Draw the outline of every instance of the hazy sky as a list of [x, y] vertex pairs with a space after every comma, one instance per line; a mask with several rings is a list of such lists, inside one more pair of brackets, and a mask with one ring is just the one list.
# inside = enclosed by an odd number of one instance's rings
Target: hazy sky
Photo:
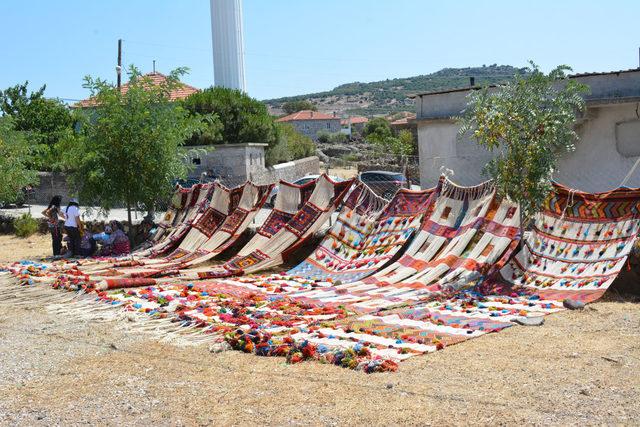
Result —
[[[618, 70], [637, 67], [640, 42], [640, 0], [531, 0], [527, 1], [365, 0], [243, 0], [247, 89], [250, 95], [261, 99], [326, 90], [347, 82], [368, 81], [430, 73], [445, 67], [461, 67], [495, 63], [522, 66], [531, 58], [546, 69], [561, 63], [569, 64], [578, 72]], [[165, 72], [178, 66], [188, 66], [192, 72], [183, 80], [202, 89], [213, 84], [209, 0], [0, 0], [0, 38], [2, 45], [0, 64], [0, 89], [28, 79], [34, 87], [46, 83], [48, 96], [74, 100], [86, 97], [87, 91], [82, 88], [82, 79], [86, 74], [115, 80], [117, 38], [123, 38], [124, 64], [135, 64], [144, 71], [151, 71], [153, 58], [157, 60], [157, 71]]]

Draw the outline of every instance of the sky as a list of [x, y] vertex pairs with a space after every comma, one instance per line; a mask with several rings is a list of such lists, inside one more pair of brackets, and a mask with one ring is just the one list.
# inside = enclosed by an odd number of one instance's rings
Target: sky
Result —
[[[338, 85], [355, 81], [365, 82], [430, 73], [444, 68], [497, 64], [525, 66], [530, 58], [546, 71], [559, 64], [568, 64], [577, 72], [608, 71], [638, 67], [640, 40], [640, 0], [532, 0], [528, 1], [476, 0], [243, 0], [246, 80], [248, 93], [259, 100], [329, 90]], [[0, 89], [28, 80], [33, 89], [47, 83], [46, 96], [62, 98], [69, 102], [87, 97], [88, 91], [82, 87], [83, 76], [90, 75], [116, 81], [117, 39], [123, 39], [123, 65], [134, 64], [144, 72], [150, 72], [155, 58], [157, 71], [166, 73], [175, 67], [187, 66], [191, 72], [182, 80], [199, 88], [211, 87], [213, 80], [209, 0], [0, 0]]]

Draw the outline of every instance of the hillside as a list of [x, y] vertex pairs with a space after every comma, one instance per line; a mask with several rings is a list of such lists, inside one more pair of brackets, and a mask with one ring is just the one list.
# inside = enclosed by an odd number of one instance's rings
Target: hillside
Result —
[[343, 84], [329, 91], [267, 100], [264, 101], [274, 114], [281, 114], [281, 107], [284, 102], [307, 99], [316, 104], [320, 111], [331, 112], [335, 111], [340, 114], [364, 115], [368, 116], [410, 110], [414, 109], [412, 100], [407, 97], [415, 93], [452, 89], [468, 86], [470, 77], [474, 77], [476, 85], [492, 84], [502, 82], [511, 78], [514, 74], [522, 73], [523, 69], [505, 65], [494, 65], [487, 66], [460, 68], [446, 68], [431, 74], [366, 83], [358, 82]]

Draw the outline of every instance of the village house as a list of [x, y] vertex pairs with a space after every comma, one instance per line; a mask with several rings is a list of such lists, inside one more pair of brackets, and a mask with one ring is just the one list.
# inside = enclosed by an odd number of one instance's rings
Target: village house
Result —
[[[169, 94], [169, 98], [171, 101], [175, 101], [186, 98], [192, 94], [199, 91], [199, 89], [184, 83], [180, 82], [176, 86]], [[167, 76], [158, 72], [152, 72], [144, 75], [142, 77], [150, 79], [151, 84], [155, 85], [159, 85], [166, 81]], [[93, 97], [79, 101], [70, 108], [92, 108], [98, 106], [96, 101]], [[127, 92], [129, 87], [128, 83], [121, 84], [120, 90], [123, 94]]]
[[369, 120], [367, 117], [359, 116], [351, 116], [347, 118], [341, 119], [342, 132], [350, 136], [354, 133], [362, 134], [365, 126]]
[[311, 138], [315, 141], [318, 139], [318, 135], [323, 132], [334, 133], [340, 132], [341, 128], [341, 120], [335, 113], [331, 114], [327, 114], [315, 111], [307, 110], [303, 110], [280, 118], [276, 120], [278, 122], [289, 123], [300, 133]]
[[[562, 155], [554, 176], [558, 182], [576, 189], [589, 192], [605, 191], [618, 187], [632, 170], [640, 155], [640, 69], [594, 73], [577, 74], [570, 77], [590, 87], [590, 93], [585, 96], [587, 108], [578, 121], [576, 129], [580, 139], [576, 146], [576, 150]], [[458, 139], [458, 125], [455, 118], [465, 108], [469, 92], [479, 87], [473, 87], [419, 94], [414, 96], [416, 106], [421, 184], [423, 188], [433, 186], [442, 172], [447, 169], [453, 172], [452, 179], [462, 185], [475, 185], [486, 179], [482, 174], [483, 167], [493, 155], [469, 138]], [[640, 166], [626, 181], [627, 186], [640, 187]]]

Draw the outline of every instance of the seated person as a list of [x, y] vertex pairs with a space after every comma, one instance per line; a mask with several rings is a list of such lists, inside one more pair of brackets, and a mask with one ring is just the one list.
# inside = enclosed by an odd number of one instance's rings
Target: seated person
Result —
[[130, 244], [128, 236], [124, 233], [122, 225], [117, 221], [113, 220], [110, 225], [112, 231], [108, 239], [104, 243], [101, 253], [102, 255], [117, 256], [128, 254], [130, 253]]
[[99, 233], [95, 232], [94, 232], [93, 236], [92, 236], [95, 241], [101, 243], [105, 243], [109, 238], [112, 232], [111, 226], [107, 224], [104, 228], [104, 231]]
[[152, 220], [147, 216], [141, 222], [136, 229], [136, 234], [134, 239], [134, 243], [136, 246], [144, 243], [153, 237], [153, 233], [152, 232], [154, 228], [154, 224]]
[[97, 247], [96, 241], [93, 238], [92, 234], [87, 231], [83, 231], [85, 232], [81, 235], [80, 248], [80, 255], [84, 257], [89, 257], [94, 255], [96, 251]]

